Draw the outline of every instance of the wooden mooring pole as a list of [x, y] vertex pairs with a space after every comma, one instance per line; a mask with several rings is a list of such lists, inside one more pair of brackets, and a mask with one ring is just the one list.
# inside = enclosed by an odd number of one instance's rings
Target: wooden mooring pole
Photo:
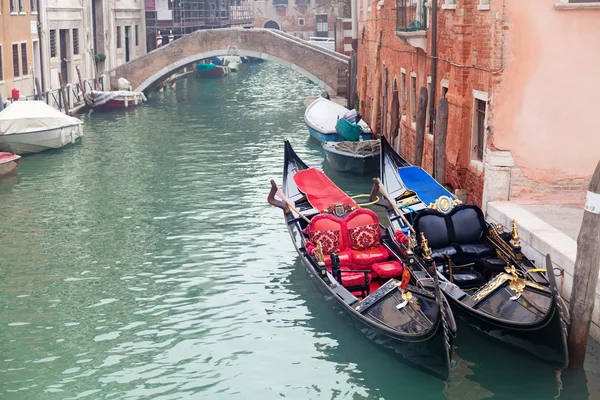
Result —
[[438, 105], [435, 128], [434, 143], [434, 161], [433, 165], [434, 177], [440, 184], [445, 185], [446, 149], [446, 143], [448, 119], [448, 103], [446, 98], [442, 98]]
[[416, 123], [416, 131], [414, 151], [414, 165], [421, 167], [423, 155], [424, 143], [424, 137], [426, 121], [427, 101], [428, 95], [426, 87], [421, 87], [419, 95], [417, 112]]
[[62, 103], [63, 106], [65, 111], [65, 114], [70, 115], [69, 109], [68, 100], [66, 96], [65, 86], [62, 74], [61, 72], [58, 72], [59, 81], [61, 93]]
[[574, 269], [573, 286], [570, 303], [571, 326], [568, 339], [569, 357], [569, 367], [581, 367], [584, 363], [598, 280], [598, 276], [600, 269], [600, 161], [596, 168], [589, 185], [583, 219], [577, 241], [577, 254]]

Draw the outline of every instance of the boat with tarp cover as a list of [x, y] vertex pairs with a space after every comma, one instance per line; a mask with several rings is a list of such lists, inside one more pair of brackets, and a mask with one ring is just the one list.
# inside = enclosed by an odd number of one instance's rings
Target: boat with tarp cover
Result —
[[322, 144], [328, 162], [336, 171], [356, 173], [362, 175], [378, 171], [380, 162], [379, 158], [380, 154], [380, 140], [364, 140], [360, 141], [326, 142]]
[[456, 314], [478, 330], [560, 367], [566, 367], [568, 363], [567, 336], [569, 321], [568, 310], [558, 293], [551, 261], [547, 255], [545, 267], [537, 266], [522, 253], [517, 224], [513, 219], [510, 231], [506, 232], [501, 224], [485, 221], [482, 210], [475, 205], [462, 203], [421, 168], [412, 165], [395, 152], [386, 139], [381, 137], [381, 179], [375, 182], [373, 194], [379, 190], [388, 201], [379, 203], [386, 206], [390, 226], [409, 238], [404, 243], [396, 242], [401, 250], [399, 254], [404, 262], [424, 266], [417, 278], [426, 278], [429, 265], [435, 265], [441, 288]]
[[304, 119], [312, 138], [321, 143], [333, 141], [358, 140], [361, 134], [365, 140], [371, 139], [371, 130], [368, 125], [355, 110], [349, 110], [345, 107], [322, 96], [319, 97], [306, 108]]
[[377, 215], [373, 211], [362, 207], [333, 183], [322, 171], [308, 167], [296, 154], [286, 140], [283, 182], [281, 190], [273, 180], [268, 200], [270, 204], [282, 209], [287, 228], [302, 262], [319, 291], [338, 308], [345, 312], [364, 335], [408, 363], [445, 380], [448, 376], [453, 342], [456, 332], [456, 325], [449, 305], [443, 297], [435, 277], [417, 280], [412, 266], [402, 265], [397, 254], [400, 249], [391, 238], [393, 234], [380, 225]]

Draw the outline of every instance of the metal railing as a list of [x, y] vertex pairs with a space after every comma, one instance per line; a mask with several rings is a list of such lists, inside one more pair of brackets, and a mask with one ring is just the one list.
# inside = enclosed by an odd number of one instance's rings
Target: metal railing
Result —
[[425, 5], [425, 0], [396, 0], [396, 31], [408, 32], [415, 31], [426, 30], [428, 25], [427, 16], [427, 9]]
[[[19, 101], [24, 101], [41, 100], [60, 111], [65, 111], [65, 104], [67, 105], [70, 111], [84, 104], [83, 92], [79, 83], [74, 84], [69, 84], [65, 85], [65, 99], [63, 99], [62, 91], [59, 89], [48, 90], [40, 96], [36, 93], [31, 95], [24, 96], [23, 95]], [[83, 84], [86, 92], [93, 90], [104, 90], [104, 86], [105, 78], [101, 78], [97, 80], [95, 79], [83, 80]], [[11, 103], [16, 100], [9, 98], [7, 102]]]

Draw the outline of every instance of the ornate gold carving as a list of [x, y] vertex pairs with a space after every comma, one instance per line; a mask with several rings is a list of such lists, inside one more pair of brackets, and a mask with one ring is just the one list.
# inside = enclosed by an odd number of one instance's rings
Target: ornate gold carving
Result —
[[435, 202], [431, 204], [427, 207], [444, 213], [448, 213], [451, 210], [457, 205], [463, 203], [457, 199], [452, 199], [448, 196], [444, 195], [438, 198]]
[[419, 310], [418, 299], [417, 297], [413, 296], [413, 295], [410, 291], [401, 289], [399, 285], [398, 288], [400, 291], [403, 302], [397, 305], [396, 307], [399, 311], [408, 305], [410, 305], [418, 311]]
[[421, 233], [421, 234], [422, 254], [425, 261], [430, 261], [431, 259], [432, 251], [429, 247], [428, 245], [428, 241], [425, 237], [424, 233], [422, 231]]
[[526, 285], [526, 281], [519, 276], [519, 273], [513, 265], [507, 265], [504, 270], [511, 275], [510, 279], [511, 279], [509, 286], [515, 292], [515, 296], [510, 297], [511, 300], [516, 300], [521, 296], [524, 289]]
[[314, 256], [318, 262], [319, 265], [325, 265], [323, 252], [321, 243], [317, 243], [317, 247], [315, 251]]
[[513, 248], [517, 249], [520, 248], [520, 236], [519, 238], [518, 232], [517, 221], [513, 219], [512, 222], [512, 229], [511, 233], [513, 244]]
[[500, 286], [507, 280], [511, 279], [510, 275], [503, 273], [498, 275], [491, 281], [477, 292], [475, 294], [473, 297], [474, 301], [478, 301], [486, 297]]
[[502, 223], [498, 222], [495, 227], [496, 231], [498, 235], [502, 235], [503, 231], [504, 233], [504, 228]]

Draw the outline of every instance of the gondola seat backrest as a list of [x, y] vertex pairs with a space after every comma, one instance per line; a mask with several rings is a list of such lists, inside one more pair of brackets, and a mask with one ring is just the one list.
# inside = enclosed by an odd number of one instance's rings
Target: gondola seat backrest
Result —
[[421, 211], [414, 221], [414, 227], [418, 243], [421, 244], [421, 233], [423, 233], [428, 242], [428, 246], [433, 249], [440, 249], [451, 245], [454, 241], [454, 235], [450, 218], [446, 215], [435, 210], [426, 209], [428, 210]]
[[455, 241], [454, 233], [451, 220], [448, 215], [442, 213], [436, 210], [431, 209], [427, 209], [420, 212], [415, 219], [413, 226], [415, 230], [416, 238], [419, 245], [422, 243], [421, 233], [423, 233], [428, 242], [428, 246], [432, 249], [432, 257], [437, 260], [442, 259], [444, 255], [451, 256], [457, 253], [456, 247], [453, 245]]
[[455, 236], [455, 241], [462, 253], [479, 258], [491, 256], [495, 255], [495, 250], [493, 246], [485, 240], [488, 233], [487, 226], [482, 212], [480, 208], [474, 205], [466, 204], [462, 204], [453, 209], [448, 215], [451, 220]]
[[330, 214], [320, 214], [313, 217], [308, 227], [308, 232], [309, 240], [314, 243], [315, 246], [321, 245], [324, 254], [328, 254], [332, 251], [337, 253], [346, 248], [346, 240], [343, 228], [344, 224], [343, 220]]
[[487, 233], [486, 224], [481, 209], [474, 205], [459, 205], [448, 214], [451, 220], [456, 243], [461, 244], [466, 244], [479, 243], [483, 241]]
[[364, 268], [370, 268], [373, 263], [381, 262], [389, 259], [389, 254], [385, 246], [381, 246], [381, 230], [378, 217], [373, 211], [361, 208], [353, 211], [344, 218], [346, 238], [353, 263], [358, 266], [359, 269]]

